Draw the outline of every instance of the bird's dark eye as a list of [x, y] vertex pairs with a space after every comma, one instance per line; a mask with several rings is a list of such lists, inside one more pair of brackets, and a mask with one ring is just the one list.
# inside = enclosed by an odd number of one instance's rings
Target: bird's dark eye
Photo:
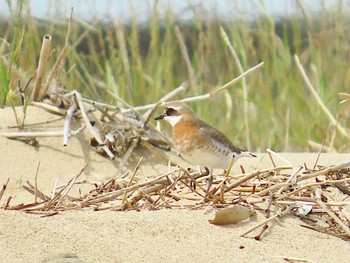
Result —
[[166, 108], [166, 111], [165, 112], [167, 116], [173, 116], [177, 114], [177, 111], [175, 109], [171, 108]]

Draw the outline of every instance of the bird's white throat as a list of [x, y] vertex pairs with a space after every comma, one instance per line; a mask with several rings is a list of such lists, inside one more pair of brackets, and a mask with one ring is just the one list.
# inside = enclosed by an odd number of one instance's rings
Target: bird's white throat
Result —
[[164, 119], [165, 120], [169, 122], [172, 126], [173, 127], [181, 120], [182, 116], [181, 115], [178, 115], [174, 116], [165, 116]]

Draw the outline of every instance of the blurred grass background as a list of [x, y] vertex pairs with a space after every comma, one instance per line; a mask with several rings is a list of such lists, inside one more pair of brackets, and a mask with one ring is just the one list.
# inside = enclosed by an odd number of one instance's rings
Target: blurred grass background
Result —
[[[347, 3], [340, 0], [331, 8], [315, 14], [304, 8], [301, 1], [297, 1], [301, 12], [287, 17], [272, 17], [267, 13], [253, 20], [243, 16], [232, 21], [215, 17], [207, 18], [189, 3], [188, 7], [195, 19], [178, 21], [170, 8], [162, 18], [156, 4], [147, 22], [141, 24], [131, 8], [131, 23], [96, 20], [84, 21], [77, 18], [73, 21], [70, 37], [70, 48], [66, 59], [57, 76], [57, 82], [67, 90], [78, 89], [85, 97], [110, 103], [115, 103], [108, 91], [116, 94], [132, 105], [142, 105], [155, 102], [183, 82], [190, 84], [188, 90], [177, 98], [203, 94], [229, 81], [241, 73], [221, 34], [221, 27], [225, 30], [238, 56], [244, 71], [264, 60], [264, 67], [247, 76], [248, 108], [247, 123], [244, 114], [244, 96], [241, 82], [207, 100], [190, 104], [199, 117], [223, 131], [234, 143], [254, 151], [264, 151], [267, 146], [277, 151], [314, 151], [308, 144], [308, 139], [321, 144], [323, 140], [337, 151], [346, 152], [350, 147], [348, 139], [337, 133], [306, 87], [305, 83], [293, 60], [294, 53], [298, 55], [302, 64], [324, 103], [344, 127], [349, 127], [349, 104], [339, 104], [338, 92], [350, 92], [350, 12]], [[54, 51], [51, 57], [49, 67], [53, 65], [64, 45], [67, 29], [67, 19], [37, 19], [30, 15], [31, 11], [26, 3], [6, 1], [11, 14], [9, 18], [0, 18], [0, 56], [0, 106], [8, 106], [12, 103], [21, 104], [17, 90], [25, 85], [35, 72], [40, 51], [42, 38], [46, 33], [52, 35]], [[189, 55], [190, 67], [186, 62], [184, 51]], [[181, 36], [187, 49], [181, 48]]]

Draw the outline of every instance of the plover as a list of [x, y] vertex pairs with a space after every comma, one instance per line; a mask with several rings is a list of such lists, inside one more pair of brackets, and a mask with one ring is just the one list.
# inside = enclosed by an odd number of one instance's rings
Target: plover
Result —
[[222, 169], [227, 169], [232, 159], [236, 160], [242, 157], [255, 157], [257, 156], [248, 151], [243, 150], [233, 145], [231, 141], [220, 131], [201, 120], [195, 117], [194, 113], [189, 106], [182, 102], [173, 102], [167, 104], [163, 113], [154, 119], [157, 120], [167, 120], [172, 126], [172, 140], [176, 149], [184, 159], [193, 164], [196, 165], [202, 166], [210, 170], [211, 180], [212, 182], [213, 169], [219, 168]]

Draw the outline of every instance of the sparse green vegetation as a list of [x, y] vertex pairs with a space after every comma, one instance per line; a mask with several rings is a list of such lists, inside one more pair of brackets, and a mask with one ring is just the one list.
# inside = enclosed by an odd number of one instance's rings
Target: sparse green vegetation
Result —
[[[339, 134], [332, 140], [335, 130], [306, 87], [305, 83], [293, 60], [294, 53], [298, 55], [302, 64], [324, 103], [344, 127], [349, 127], [348, 105], [339, 105], [338, 92], [350, 92], [350, 72], [350, 20], [343, 10], [340, 4], [318, 14], [311, 14], [300, 8], [300, 14], [274, 19], [266, 15], [251, 22], [239, 19], [232, 23], [218, 18], [209, 21], [201, 18], [194, 10], [194, 21], [181, 23], [174, 20], [170, 9], [164, 19], [160, 19], [157, 8], [154, 9], [147, 25], [140, 25], [135, 14], [129, 24], [95, 21], [84, 22], [76, 18], [72, 25], [70, 37], [70, 48], [64, 63], [58, 71], [57, 80], [67, 90], [78, 89], [87, 97], [106, 102], [114, 103], [108, 91], [115, 93], [133, 106], [153, 103], [184, 81], [191, 85], [182, 97], [202, 94], [229, 81], [241, 73], [222, 36], [220, 28], [224, 29], [238, 56], [244, 71], [264, 60], [264, 67], [247, 77], [249, 139], [245, 125], [243, 88], [241, 82], [208, 100], [191, 104], [199, 116], [224, 131], [234, 142], [244, 146], [250, 140], [251, 150], [264, 151], [267, 146], [279, 151], [292, 151], [309, 150], [308, 139], [320, 143], [325, 140], [338, 150], [343, 151], [349, 148], [349, 142]], [[22, 14], [29, 14], [27, 5], [23, 4], [23, 11], [9, 2], [12, 12], [11, 20], [1, 20], [0, 63], [0, 104], [9, 106], [9, 93], [15, 104], [22, 104], [17, 90], [24, 87], [36, 69], [41, 47], [41, 39], [46, 34], [52, 35], [52, 44], [55, 49], [49, 61], [49, 68], [53, 65], [64, 45], [68, 21], [38, 20]], [[181, 47], [177, 26], [186, 46], [186, 51]], [[191, 63], [186, 65], [185, 53]]]

